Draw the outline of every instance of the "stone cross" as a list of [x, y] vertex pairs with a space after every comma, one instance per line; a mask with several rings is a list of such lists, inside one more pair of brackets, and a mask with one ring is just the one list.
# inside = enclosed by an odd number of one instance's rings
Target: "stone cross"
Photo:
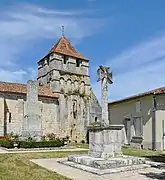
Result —
[[102, 101], [101, 99], [102, 105], [102, 120], [101, 124], [104, 126], [109, 126], [108, 113], [108, 84], [112, 84], [113, 83], [112, 80], [112, 72], [109, 72], [110, 67], [108, 67], [100, 66], [97, 71], [97, 75], [98, 77], [97, 81], [101, 81], [101, 85]]

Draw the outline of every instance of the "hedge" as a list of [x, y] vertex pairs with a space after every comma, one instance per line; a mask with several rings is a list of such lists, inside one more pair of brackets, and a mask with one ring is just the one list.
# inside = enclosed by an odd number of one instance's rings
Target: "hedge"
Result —
[[64, 145], [64, 141], [59, 139], [55, 139], [57, 140], [42, 141], [37, 142], [33, 141], [20, 141], [19, 146], [21, 148], [37, 148], [52, 147], [59, 147]]
[[0, 146], [2, 147], [9, 148], [13, 148], [14, 146], [13, 147], [13, 142], [7, 139], [0, 139]]
[[[59, 139], [54, 139], [56, 140], [42, 141], [37, 142], [35, 141], [19, 141], [18, 144], [18, 148], [37, 148], [52, 147], [57, 147], [64, 146], [64, 141]], [[9, 140], [5, 139], [0, 139], [0, 146], [8, 148], [14, 148], [13, 142]]]

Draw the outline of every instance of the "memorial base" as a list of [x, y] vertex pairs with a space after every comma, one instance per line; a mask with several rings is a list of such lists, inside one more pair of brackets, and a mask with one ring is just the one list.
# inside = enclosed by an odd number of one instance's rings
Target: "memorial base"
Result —
[[86, 171], [100, 175], [105, 174], [119, 172], [138, 169], [142, 168], [149, 167], [146, 163], [145, 165], [145, 160], [141, 158], [132, 157], [128, 156], [123, 156], [121, 147], [122, 131], [123, 125], [110, 125], [112, 126], [104, 127], [90, 127], [88, 128], [89, 132], [89, 150], [88, 154], [82, 155], [71, 155], [65, 160], [60, 161], [60, 163]]
[[110, 158], [106, 160], [102, 158], [95, 158], [88, 155], [71, 155], [67, 158], [69, 159], [59, 161], [59, 163], [61, 163], [65, 165], [80, 169], [81, 170], [85, 171], [99, 175], [101, 175], [115, 173], [134, 170], [146, 168], [151, 166], [145, 164], [145, 163], [144, 159], [140, 159], [135, 157], [124, 156], [120, 157]]

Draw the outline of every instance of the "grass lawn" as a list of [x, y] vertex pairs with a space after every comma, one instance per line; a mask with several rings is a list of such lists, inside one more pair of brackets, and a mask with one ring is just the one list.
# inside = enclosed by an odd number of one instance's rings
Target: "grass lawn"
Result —
[[165, 163], [165, 152], [161, 151], [156, 151], [146, 150], [134, 149], [129, 147], [127, 148], [123, 148], [122, 150], [124, 155], [128, 155], [132, 156], [143, 157], [148, 159], [152, 161], [158, 162], [162, 162]]
[[80, 152], [56, 152], [36, 153], [16, 154], [0, 154], [0, 180], [67, 180], [69, 179], [43, 168], [29, 161], [29, 159], [48, 158], [56, 158], [65, 157], [69, 155], [69, 154], [84, 153], [88, 151], [82, 151]]
[[[70, 154], [74, 154], [78, 153], [78, 154], [82, 153], [86, 153], [88, 151], [82, 151], [78, 152], [56, 152], [36, 153], [15, 154], [0, 154], [0, 180], [67, 180], [69, 179], [43, 168], [29, 161], [29, 159], [48, 158], [56, 158], [65, 157], [69, 155]], [[123, 148], [123, 154], [132, 156], [145, 157], [150, 159], [154, 161], [163, 162], [165, 162], [165, 153], [164, 153], [160, 151], [140, 150], [135, 149], [131, 148]], [[80, 147], [85, 147], [84, 144]]]
[[85, 144], [79, 143], [69, 143], [68, 146], [73, 146], [77, 148], [83, 148], [88, 149], [89, 148], [89, 144], [83, 143]]

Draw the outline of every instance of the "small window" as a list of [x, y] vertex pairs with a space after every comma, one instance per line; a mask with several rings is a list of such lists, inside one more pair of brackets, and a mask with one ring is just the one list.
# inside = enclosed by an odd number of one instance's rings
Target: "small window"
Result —
[[81, 59], [76, 59], [76, 67], [80, 67], [81, 61]]
[[66, 56], [64, 56], [63, 60], [64, 64], [67, 64], [68, 57]]
[[9, 113], [9, 123], [11, 123], [11, 113]]

